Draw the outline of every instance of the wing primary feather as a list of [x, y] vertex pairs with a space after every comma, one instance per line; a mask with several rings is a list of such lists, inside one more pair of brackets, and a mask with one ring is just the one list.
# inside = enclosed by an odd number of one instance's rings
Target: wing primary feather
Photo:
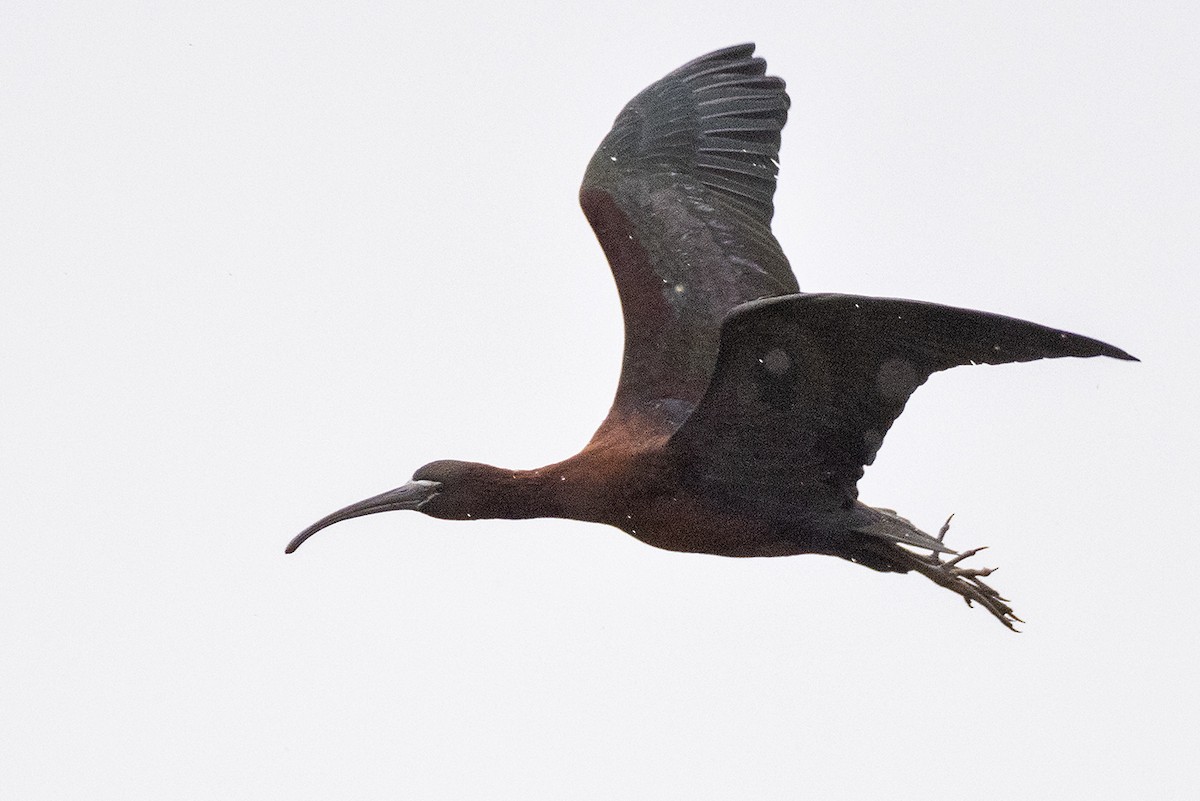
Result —
[[703, 158], [697, 159], [697, 164], [707, 170], [746, 175], [756, 180], [769, 180], [776, 175], [777, 169], [773, 162], [753, 161], [706, 154]]
[[759, 156], [769, 158], [773, 160], [777, 157], [777, 147], [769, 142], [758, 142], [725, 137], [707, 136], [702, 140], [697, 148], [697, 153], [734, 153]]
[[766, 207], [772, 202], [770, 194], [761, 191], [752, 183], [739, 178], [740, 172], [730, 175], [720, 170], [711, 170], [706, 172], [703, 181], [705, 186], [743, 198]]
[[729, 73], [735, 73], [747, 76], [765, 76], [766, 62], [762, 58], [751, 57], [733, 61], [718, 61], [703, 69], [697, 70], [689, 70], [683, 80], [688, 83], [700, 82], [712, 75], [723, 75]]
[[787, 84], [781, 79], [774, 76], [746, 77], [737, 77], [721, 76], [726, 79], [716, 81], [712, 81], [696, 89], [697, 95], [703, 92], [751, 89], [784, 93]]

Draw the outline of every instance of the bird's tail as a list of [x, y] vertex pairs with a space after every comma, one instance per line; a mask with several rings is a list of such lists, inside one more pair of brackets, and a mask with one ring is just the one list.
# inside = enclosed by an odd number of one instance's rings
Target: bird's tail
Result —
[[853, 526], [853, 530], [887, 542], [904, 544], [938, 553], [956, 553], [945, 545], [941, 537], [934, 537], [921, 530], [910, 521], [900, 516], [893, 510], [868, 506], [860, 503], [854, 513], [856, 521], [863, 521]]

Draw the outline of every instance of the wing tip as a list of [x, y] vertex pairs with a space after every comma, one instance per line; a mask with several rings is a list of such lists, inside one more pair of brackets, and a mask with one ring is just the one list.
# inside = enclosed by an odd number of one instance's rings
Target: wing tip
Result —
[[1108, 350], [1102, 355], [1105, 355], [1116, 359], [1138, 363], [1141, 363], [1140, 359], [1125, 351], [1114, 346], [1108, 345]]
[[1140, 362], [1140, 360], [1123, 349], [1097, 339], [1064, 331], [1058, 331], [1058, 337], [1065, 342], [1070, 342], [1070, 347], [1066, 348], [1064, 355], [1086, 358], [1098, 356], [1103, 356], [1125, 361]]
[[752, 57], [757, 45], [753, 42], [744, 42], [717, 49], [696, 58], [679, 68], [680, 72], [694, 65], [711, 61], [732, 60]]
[[756, 46], [752, 41], [718, 49], [693, 59], [672, 71], [667, 77], [672, 77], [689, 82], [714, 73], [719, 74], [731, 71], [741, 74], [744, 80], [751, 77], [764, 78], [767, 67], [765, 59], [754, 55]]

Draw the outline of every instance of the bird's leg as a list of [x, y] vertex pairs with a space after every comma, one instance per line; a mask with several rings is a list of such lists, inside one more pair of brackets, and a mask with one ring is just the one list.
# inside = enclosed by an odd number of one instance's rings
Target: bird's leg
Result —
[[[895, 545], [890, 556], [901, 566], [917, 571], [936, 583], [960, 595], [970, 607], [975, 601], [986, 609], [1010, 630], [1016, 631], [1014, 624], [1022, 621], [1014, 612], [1004, 597], [982, 580], [993, 572], [995, 568], [961, 568], [960, 563], [985, 549], [985, 547], [974, 548], [955, 554], [950, 559], [942, 559], [942, 554], [934, 550], [928, 555], [917, 554], [899, 545]], [[950, 525], [951, 515], [936, 535], [939, 542], [943, 541]]]
[[[930, 546], [909, 546], [928, 549], [930, 554], [917, 554], [898, 542], [885, 543], [876, 540], [875, 549], [887, 548], [887, 559], [902, 570], [912, 570], [962, 597], [969, 607], [976, 602], [1011, 630], [1016, 631], [1014, 625], [1023, 622], [1008, 605], [1008, 600], [982, 580], [994, 571], [995, 567], [961, 567], [961, 562], [980, 552], [983, 548], [973, 548], [957, 554], [942, 544], [946, 538], [946, 532], [950, 530], [950, 519], [954, 518], [953, 513], [937, 532], [936, 542], [940, 548], [931, 547], [934, 537], [924, 536], [929, 538]], [[946, 554], [949, 559], [941, 559]]]

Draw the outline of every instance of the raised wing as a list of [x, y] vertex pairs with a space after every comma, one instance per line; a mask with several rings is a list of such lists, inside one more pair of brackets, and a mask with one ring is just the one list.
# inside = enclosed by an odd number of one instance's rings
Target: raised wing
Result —
[[616, 425], [637, 423], [669, 434], [679, 426], [703, 396], [716, 362], [721, 321], [734, 306], [750, 300], [798, 291], [789, 263], [770, 231], [780, 138], [789, 105], [783, 80], [765, 76], [766, 62], [752, 56], [754, 45], [746, 44], [717, 51], [688, 63], [644, 90], [625, 107], [588, 165], [580, 193], [581, 205], [609, 260], [619, 292], [625, 322], [625, 347], [621, 376], [613, 407], [597, 436]]
[[683, 466], [684, 484], [728, 505], [782, 521], [815, 520], [849, 509], [857, 498], [856, 484], [911, 394], [935, 371], [975, 363], [998, 364], [1045, 358], [1107, 356], [1132, 361], [1130, 354], [1103, 342], [1010, 317], [916, 301], [829, 294], [784, 296], [745, 304], [731, 313], [723, 328], [719, 360], [712, 382], [698, 409], [668, 442]]

